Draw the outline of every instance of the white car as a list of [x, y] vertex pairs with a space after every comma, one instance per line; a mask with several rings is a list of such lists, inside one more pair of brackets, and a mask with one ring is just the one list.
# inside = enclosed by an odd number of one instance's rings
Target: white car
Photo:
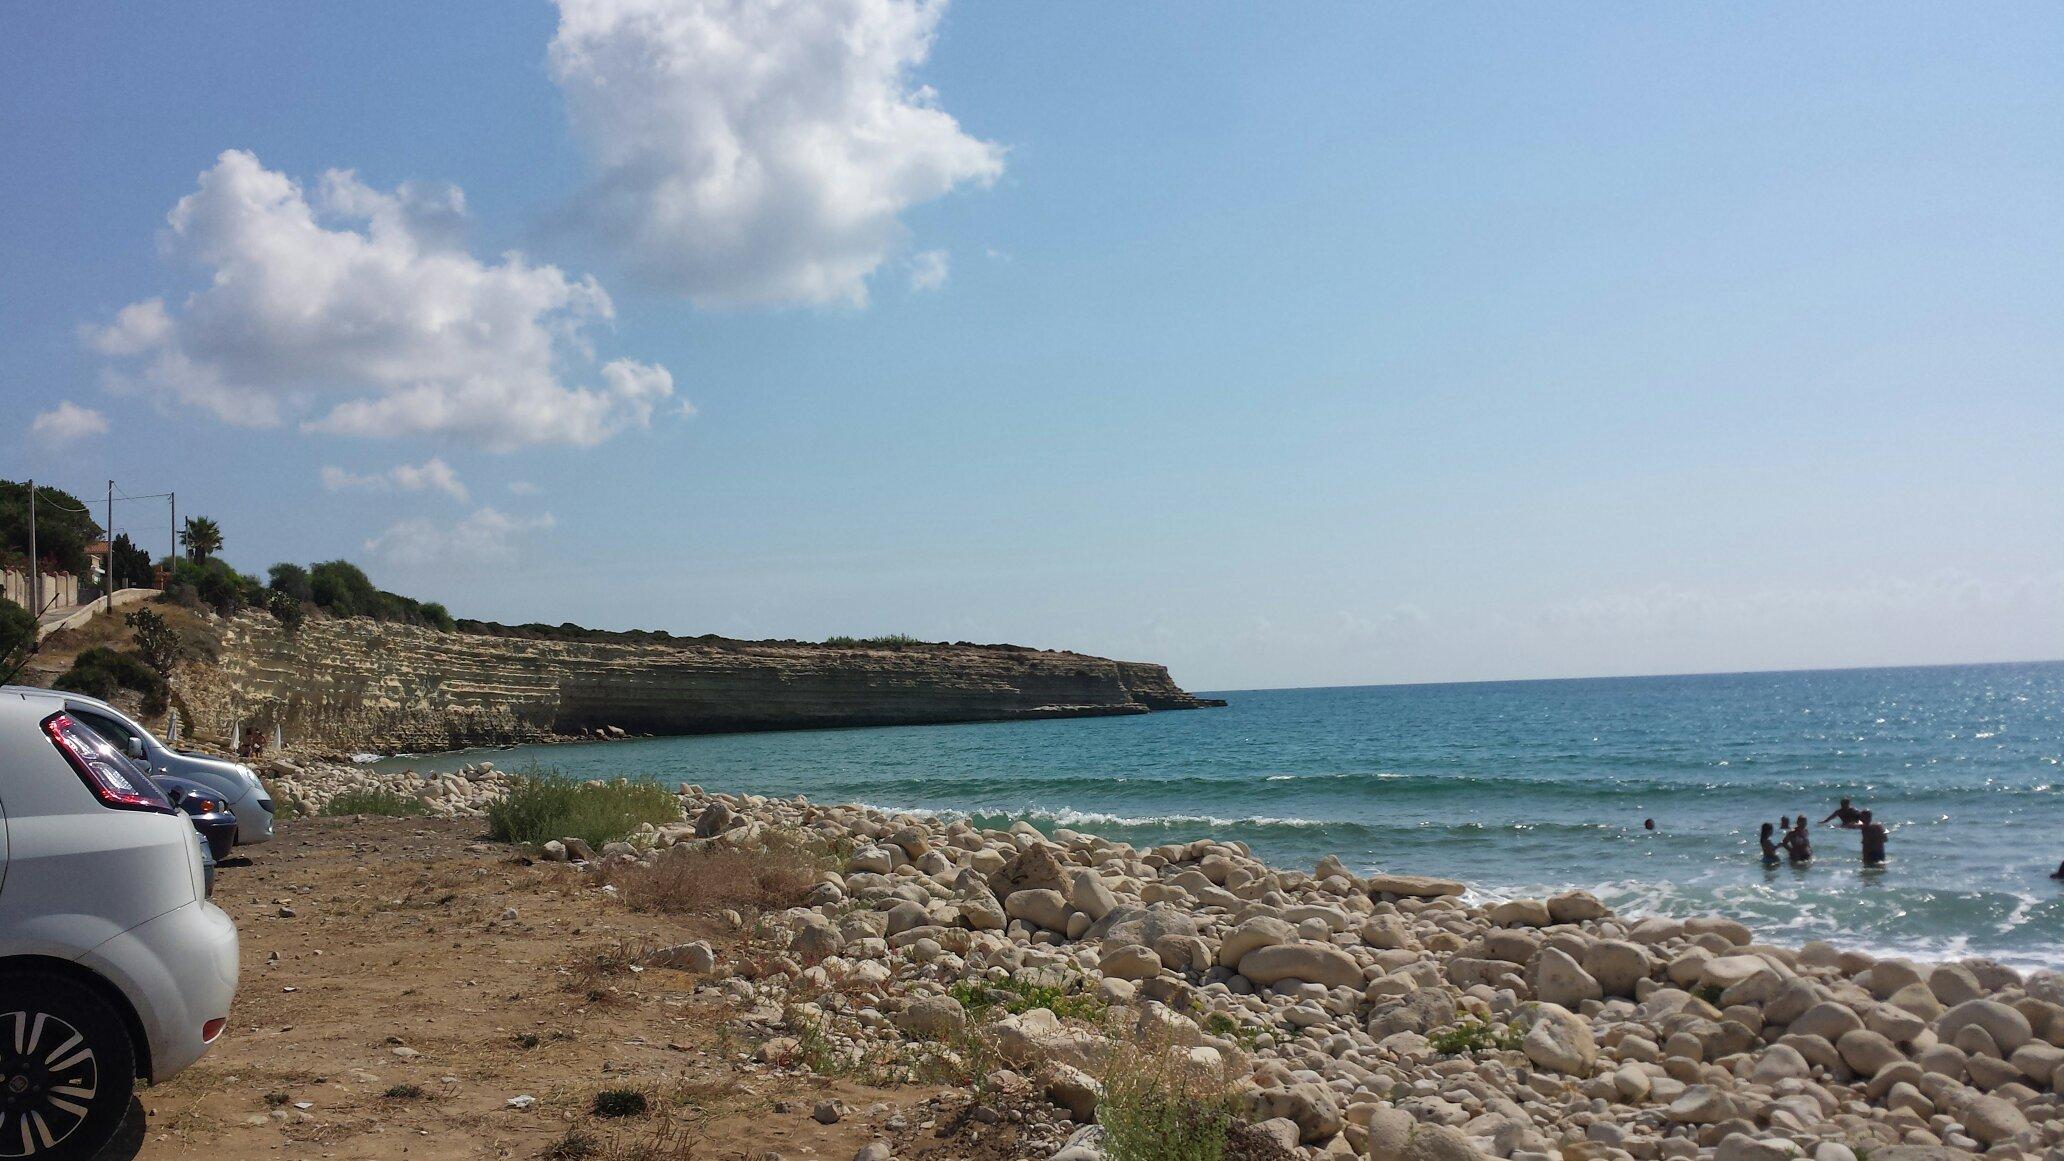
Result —
[[225, 1028], [238, 976], [238, 936], [231, 918], [207, 900], [196, 833], [143, 772], [109, 742], [71, 716], [59, 692], [0, 690], [0, 1158], [27, 1157], [57, 1161], [91, 1158], [124, 1122], [136, 1080], [161, 1081], [196, 1061]]
[[274, 805], [256, 774], [241, 763], [173, 750], [116, 708], [103, 701], [77, 693], [9, 685], [0, 691], [42, 694], [62, 698], [73, 717], [115, 745], [148, 774], [176, 776], [205, 784], [220, 794], [238, 822], [236, 840], [239, 846], [263, 843], [272, 839]]

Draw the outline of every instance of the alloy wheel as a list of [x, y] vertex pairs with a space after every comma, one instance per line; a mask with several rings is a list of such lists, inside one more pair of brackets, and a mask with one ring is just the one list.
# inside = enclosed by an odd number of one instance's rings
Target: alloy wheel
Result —
[[74, 1133], [87, 1118], [99, 1085], [99, 1068], [94, 1046], [71, 1024], [51, 1013], [26, 1010], [0, 1014], [0, 1158], [36, 1157], [54, 1149]]

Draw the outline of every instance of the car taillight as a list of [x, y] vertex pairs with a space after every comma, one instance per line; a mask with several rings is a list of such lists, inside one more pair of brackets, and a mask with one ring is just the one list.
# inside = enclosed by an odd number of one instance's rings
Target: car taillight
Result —
[[110, 808], [172, 814], [176, 810], [148, 778], [139, 776], [108, 744], [86, 730], [63, 712], [44, 720], [43, 729], [80, 778], [103, 805]]
[[219, 1037], [226, 1025], [226, 1017], [208, 1020], [204, 1023], [202, 1031], [203, 1042], [211, 1044]]

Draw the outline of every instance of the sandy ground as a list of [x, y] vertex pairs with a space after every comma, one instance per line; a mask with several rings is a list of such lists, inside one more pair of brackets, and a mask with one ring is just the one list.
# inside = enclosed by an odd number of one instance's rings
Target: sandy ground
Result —
[[[741, 1059], [752, 1044], [733, 1024], [739, 1011], [692, 976], [657, 968], [596, 978], [581, 968], [620, 949], [711, 937], [722, 954], [727, 935], [662, 916], [635, 914], [581, 886], [576, 872], [558, 864], [530, 864], [507, 847], [481, 840], [479, 823], [367, 818], [286, 822], [274, 843], [249, 849], [219, 872], [214, 900], [238, 920], [244, 971], [229, 1031], [201, 1063], [163, 1086], [140, 1092], [146, 1117], [139, 1156], [146, 1158], [597, 1158], [603, 1161], [818, 1157], [846, 1161], [871, 1140], [890, 1140], [898, 1158], [1013, 1157], [1011, 1121], [982, 1125], [964, 1115], [965, 1100], [933, 1087], [878, 1089], [805, 1075], [779, 1074]], [[596, 1092], [629, 1087], [649, 1094], [656, 1113], [611, 1120], [591, 1114]], [[821, 1124], [811, 1114], [827, 1098], [849, 1109], [836, 1124]]]

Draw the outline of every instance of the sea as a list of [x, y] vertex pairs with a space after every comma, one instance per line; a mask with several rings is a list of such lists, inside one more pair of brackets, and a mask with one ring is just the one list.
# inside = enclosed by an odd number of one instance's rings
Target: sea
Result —
[[[1486, 899], [1585, 887], [1628, 915], [1722, 913], [1748, 922], [1765, 942], [1812, 941], [1933, 959], [1983, 955], [2015, 966], [2064, 968], [2064, 882], [2049, 877], [2064, 860], [2064, 662], [1800, 672], [1226, 691], [1227, 707], [1124, 717], [683, 737], [383, 759], [382, 767], [439, 770], [490, 757], [503, 769], [552, 768], [580, 777], [625, 776], [973, 819], [979, 826], [1071, 827], [1146, 846], [1204, 838], [1242, 841], [1273, 865], [1308, 869], [1329, 852], [1362, 872], [1382, 870], [1458, 878]], [[1764, 867], [1757, 845], [1759, 823], [1802, 814], [1817, 822], [1846, 795], [1890, 828], [1887, 866], [1862, 867], [1858, 832], [1815, 826], [1811, 864]]]

